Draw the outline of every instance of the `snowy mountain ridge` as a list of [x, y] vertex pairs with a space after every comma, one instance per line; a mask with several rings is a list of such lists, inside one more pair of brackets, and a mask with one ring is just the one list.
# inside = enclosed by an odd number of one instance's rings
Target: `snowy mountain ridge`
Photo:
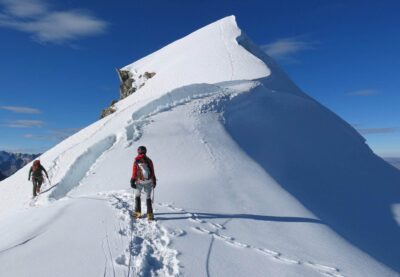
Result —
[[[0, 263], [5, 276], [295, 276], [396, 276], [399, 270], [400, 250], [392, 247], [399, 244], [398, 230], [400, 222], [400, 173], [373, 154], [361, 136], [348, 124], [300, 90], [275, 63], [241, 32], [234, 17], [230, 16], [213, 23], [123, 68], [137, 75], [149, 72], [157, 73], [146, 84], [131, 95], [115, 104], [116, 112], [96, 122], [65, 140], [42, 155], [40, 159], [49, 172], [51, 183], [44, 184], [41, 195], [32, 201], [30, 197], [32, 188], [26, 179], [29, 165], [0, 184]], [[133, 221], [129, 214], [132, 210], [133, 196], [129, 184], [133, 160], [138, 145], [147, 145], [159, 181], [155, 193], [155, 222]], [[48, 266], [37, 266], [46, 260]]]

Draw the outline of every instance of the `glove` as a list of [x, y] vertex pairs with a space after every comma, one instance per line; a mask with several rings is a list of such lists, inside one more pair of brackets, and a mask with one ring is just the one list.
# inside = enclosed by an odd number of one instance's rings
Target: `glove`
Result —
[[132, 188], [135, 189], [137, 188], [136, 184], [134, 179], [131, 179], [130, 182]]
[[28, 178], [28, 181], [30, 181], [30, 178]]
[[153, 190], [156, 186], [156, 179], [153, 179]]

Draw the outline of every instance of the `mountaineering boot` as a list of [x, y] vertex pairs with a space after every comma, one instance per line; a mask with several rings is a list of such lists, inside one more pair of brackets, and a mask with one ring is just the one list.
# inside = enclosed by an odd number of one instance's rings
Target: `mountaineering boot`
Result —
[[150, 221], [154, 220], [154, 217], [153, 213], [147, 213], [147, 219]]
[[135, 211], [133, 216], [136, 218], [140, 218], [141, 216], [141, 201], [140, 197], [135, 197]]
[[148, 220], [154, 220], [153, 210], [152, 207], [152, 203], [151, 199], [146, 199], [147, 211], [147, 216]]

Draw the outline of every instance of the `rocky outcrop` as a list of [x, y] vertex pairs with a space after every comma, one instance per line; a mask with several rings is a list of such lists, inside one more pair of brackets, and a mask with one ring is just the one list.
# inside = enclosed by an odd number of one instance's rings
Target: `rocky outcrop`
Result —
[[[137, 71], [131, 71], [119, 69], [116, 69], [120, 82], [120, 93], [119, 100], [124, 99], [144, 86], [147, 80], [150, 79], [156, 75], [156, 72], [147, 72], [147, 71], [140, 75]], [[113, 100], [110, 106], [102, 110], [100, 117], [101, 119], [115, 112], [116, 110], [114, 105], [118, 100]]]
[[110, 105], [110, 106], [102, 110], [100, 117], [100, 119], [105, 117], [115, 112], [116, 110], [114, 106], [114, 104], [118, 102], [117, 100], [113, 100]]
[[133, 87], [133, 81], [134, 81], [131, 75], [133, 75], [128, 71], [117, 69], [116, 69], [120, 80], [120, 99], [126, 98], [129, 95], [135, 92], [136, 91], [136, 87]]
[[131, 71], [117, 69], [117, 71], [120, 81], [120, 99], [123, 99], [135, 92], [139, 89], [144, 86], [146, 81], [151, 78], [155, 76], [156, 72], [144, 72], [143, 74], [139, 74], [135, 71], [131, 72]]

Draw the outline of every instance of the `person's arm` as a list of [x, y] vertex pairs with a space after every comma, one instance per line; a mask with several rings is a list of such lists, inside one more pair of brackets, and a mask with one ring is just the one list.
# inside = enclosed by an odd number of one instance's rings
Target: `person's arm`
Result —
[[49, 179], [48, 174], [46, 170], [42, 165], [41, 168], [43, 171], [44, 171], [47, 178], [48, 179]]
[[138, 168], [136, 161], [135, 161], [133, 165], [132, 175], [131, 179], [132, 179], [136, 180], [137, 176], [137, 172]]
[[136, 182], [135, 182], [137, 174], [137, 164], [135, 160], [133, 167], [133, 171], [132, 176], [130, 182], [132, 188], [135, 189], [136, 189]]
[[32, 171], [32, 166], [29, 171], [28, 180], [30, 180]]

